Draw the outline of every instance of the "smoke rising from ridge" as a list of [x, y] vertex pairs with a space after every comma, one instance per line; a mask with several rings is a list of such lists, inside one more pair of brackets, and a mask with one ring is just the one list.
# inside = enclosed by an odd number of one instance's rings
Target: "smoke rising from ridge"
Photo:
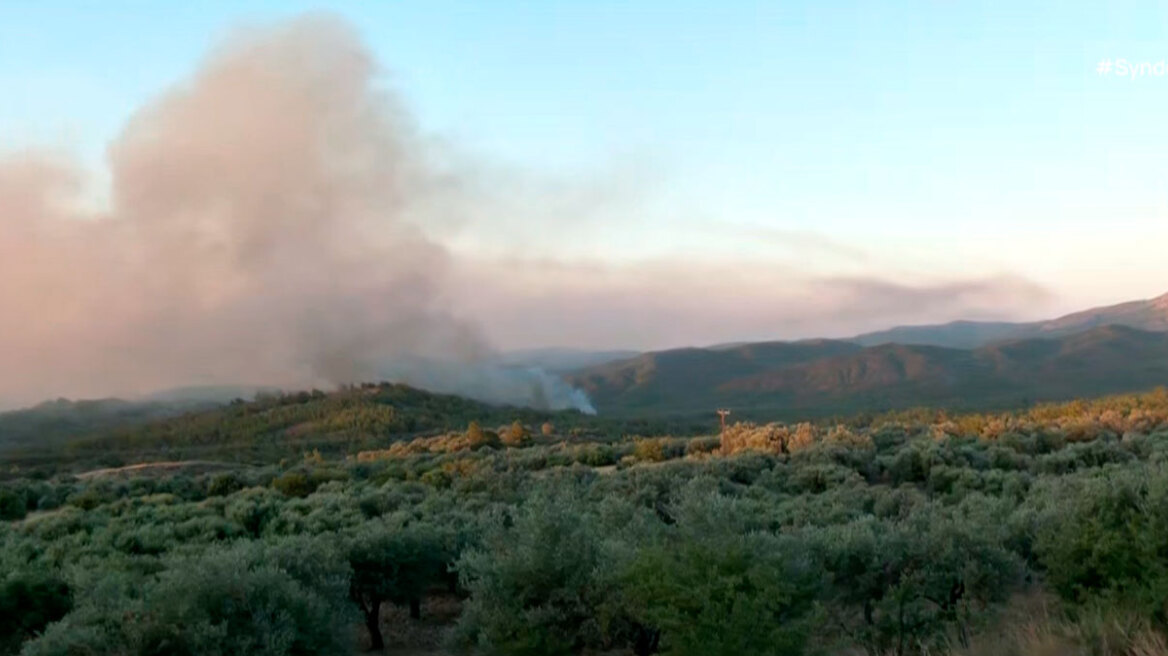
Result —
[[[108, 210], [83, 210], [81, 174], [70, 162], [29, 154], [0, 161], [0, 307], [6, 308], [0, 331], [0, 397], [30, 400], [57, 395], [134, 394], [176, 385], [246, 383], [290, 385], [333, 384], [400, 376], [436, 390], [465, 393], [492, 401], [591, 409], [578, 393], [539, 375], [494, 369], [487, 363], [491, 351], [474, 324], [452, 315], [446, 287], [451, 255], [423, 232], [428, 221], [439, 221], [459, 191], [458, 176], [436, 164], [439, 159], [392, 97], [377, 86], [377, 67], [353, 33], [339, 21], [314, 16], [271, 29], [238, 35], [210, 55], [193, 78], [139, 111], [107, 151], [112, 190]], [[443, 362], [427, 370], [417, 362]]]
[[[58, 396], [137, 395], [174, 387], [217, 385], [297, 388], [386, 379], [489, 401], [591, 410], [584, 393], [541, 371], [502, 365], [492, 347], [656, 348], [741, 340], [847, 335], [902, 323], [928, 323], [959, 317], [1006, 318], [1050, 300], [1045, 288], [1010, 273], [970, 278], [965, 266], [948, 278], [850, 242], [838, 242], [810, 231], [727, 231], [723, 212], [700, 224], [713, 231], [681, 250], [673, 240], [689, 209], [665, 207], [656, 217], [642, 192], [660, 172], [642, 164], [552, 181], [465, 161], [421, 134], [393, 95], [380, 86], [379, 69], [353, 32], [339, 20], [313, 15], [265, 30], [241, 32], [211, 53], [190, 78], [139, 110], [107, 148], [108, 204], [96, 209], [80, 166], [66, 158], [34, 153], [0, 158], [0, 404], [27, 403]], [[713, 236], [735, 245], [707, 254]], [[655, 250], [657, 238], [674, 250]]]

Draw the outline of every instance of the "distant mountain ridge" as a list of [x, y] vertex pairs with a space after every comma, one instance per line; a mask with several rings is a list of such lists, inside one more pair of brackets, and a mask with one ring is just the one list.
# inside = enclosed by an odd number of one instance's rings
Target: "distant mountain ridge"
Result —
[[[1091, 309], [1051, 320], [1025, 323], [958, 321], [940, 325], [904, 326], [847, 339], [818, 339], [789, 342], [726, 343], [704, 348], [682, 348], [643, 353], [552, 348], [517, 351], [497, 355], [495, 364], [507, 367], [543, 369], [586, 391], [602, 414], [645, 415], [704, 414], [716, 406], [800, 416], [927, 405], [942, 405], [974, 409], [1131, 391], [1168, 384], [1168, 296]], [[82, 433], [111, 426], [144, 423], [275, 390], [257, 386], [175, 388], [135, 400], [51, 401], [30, 409], [1, 413], [0, 442], [32, 444], [45, 435]]]
[[938, 325], [904, 326], [859, 335], [849, 340], [864, 346], [873, 346], [890, 343], [940, 346], [954, 348], [975, 348], [999, 341], [1041, 337], [1059, 337], [1107, 325], [1119, 325], [1147, 331], [1168, 332], [1168, 293], [1152, 299], [1128, 302], [1076, 312], [1056, 319], [1034, 322], [995, 322], [957, 321]]
[[220, 405], [214, 401], [192, 400], [126, 400], [114, 398], [79, 400], [58, 399], [44, 402], [32, 407], [0, 413], [0, 450], [45, 445], [64, 436], [79, 435], [112, 428], [144, 424]]
[[884, 344], [869, 347], [843, 340], [750, 344], [718, 349], [682, 349], [652, 353], [574, 373], [568, 380], [587, 391], [601, 414], [659, 414], [712, 412], [715, 407], [793, 416], [824, 415], [931, 405], [971, 409], [1019, 405], [1041, 400], [1056, 400], [1140, 390], [1168, 384], [1168, 332], [1154, 332], [1118, 325], [1108, 325], [1057, 337], [1037, 337], [1000, 341], [969, 350], [921, 344]]
[[589, 368], [568, 375], [567, 380], [585, 391], [594, 403], [604, 407], [620, 406], [627, 409], [645, 408], [655, 410], [687, 409], [696, 405], [707, 405], [711, 391], [735, 379], [826, 358], [853, 353], [863, 349], [859, 345], [837, 340], [810, 340], [801, 342], [761, 342], [730, 347], [698, 348], [683, 348], [642, 354], [634, 357]]

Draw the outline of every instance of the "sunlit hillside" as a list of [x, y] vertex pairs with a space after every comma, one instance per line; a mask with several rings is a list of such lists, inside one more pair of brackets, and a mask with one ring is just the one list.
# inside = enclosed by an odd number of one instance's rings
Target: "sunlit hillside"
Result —
[[[307, 653], [347, 653], [374, 645], [388, 653], [439, 654], [486, 646], [493, 653], [987, 654], [1151, 654], [1166, 639], [1157, 622], [1168, 509], [1168, 391], [1047, 405], [1006, 413], [962, 414], [926, 409], [825, 422], [731, 424], [721, 433], [613, 437], [575, 424], [582, 416], [538, 416], [390, 386], [363, 386], [336, 395], [304, 394], [236, 404], [219, 411], [65, 445], [52, 466], [76, 475], [11, 465], [0, 491], [0, 624], [3, 649], [23, 654], [168, 652], [177, 644], [205, 654], [275, 639]], [[190, 438], [203, 454], [234, 454], [241, 444], [287, 440], [286, 448], [248, 450], [250, 461], [199, 459], [80, 471], [100, 445], [124, 456], [179, 453]], [[287, 429], [313, 422], [332, 450], [291, 453], [302, 444]], [[455, 419], [468, 421], [461, 430], [405, 436]], [[222, 427], [256, 426], [238, 442], [223, 439]], [[380, 445], [352, 438], [356, 434], [384, 436]]]

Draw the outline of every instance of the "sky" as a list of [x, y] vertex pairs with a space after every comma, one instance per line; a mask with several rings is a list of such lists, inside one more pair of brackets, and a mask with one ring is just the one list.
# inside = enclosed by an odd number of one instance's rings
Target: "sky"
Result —
[[1095, 305], [1156, 296], [1168, 291], [1168, 71], [1154, 65], [1168, 59], [1168, 2], [911, 2], [554, 2], [34, 2], [0, 0], [0, 154], [47, 148], [75, 155], [92, 178], [85, 197], [97, 206], [109, 200], [107, 150], [139, 110], [198, 71], [208, 52], [240, 29], [276, 25], [307, 13], [325, 13], [351, 26], [383, 70], [378, 83], [391, 90], [423, 135], [470, 170], [487, 200], [465, 205], [466, 219], [425, 227], [456, 260], [446, 290], [456, 313], [477, 318], [488, 340], [499, 347], [649, 348], [750, 339], [843, 336], [888, 325], [963, 318], [1038, 319]]

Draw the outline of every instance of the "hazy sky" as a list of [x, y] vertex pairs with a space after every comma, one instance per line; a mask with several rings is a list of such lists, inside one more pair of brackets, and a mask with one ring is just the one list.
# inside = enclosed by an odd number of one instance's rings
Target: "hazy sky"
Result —
[[[1168, 289], [1168, 74], [1161, 66], [1134, 80], [1120, 64], [1168, 61], [1168, 2], [911, 2], [425, 2], [0, 2], [0, 152], [47, 146], [75, 153], [102, 180], [105, 151], [137, 109], [196, 71], [206, 51], [239, 26], [266, 25], [320, 9], [351, 23], [387, 74], [385, 79], [425, 134], [475, 166], [483, 188], [496, 191], [481, 220], [429, 229], [458, 257], [452, 294], [459, 312], [479, 316], [492, 343], [507, 347], [550, 345], [645, 347], [751, 338], [843, 335], [892, 323], [971, 317], [1035, 318], [1096, 304], [1160, 295]], [[1102, 60], [1114, 62], [1108, 76], [1096, 70]]]

